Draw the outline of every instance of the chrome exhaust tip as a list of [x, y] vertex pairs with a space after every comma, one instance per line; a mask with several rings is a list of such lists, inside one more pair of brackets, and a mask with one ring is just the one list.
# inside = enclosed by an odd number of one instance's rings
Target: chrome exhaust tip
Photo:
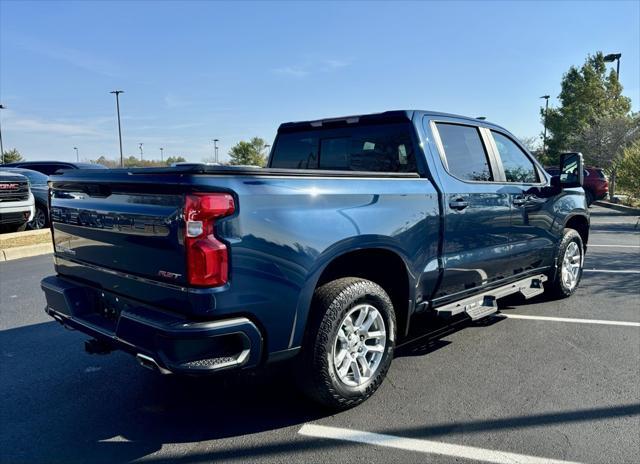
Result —
[[135, 357], [138, 362], [141, 366], [154, 371], [158, 372], [162, 374], [169, 374], [172, 372], [162, 367], [152, 357], [139, 353]]

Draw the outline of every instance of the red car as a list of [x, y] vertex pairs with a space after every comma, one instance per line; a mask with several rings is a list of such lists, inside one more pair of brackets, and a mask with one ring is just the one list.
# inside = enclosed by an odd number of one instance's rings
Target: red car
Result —
[[[593, 167], [585, 167], [584, 180], [584, 185], [583, 185], [588, 205], [591, 205], [594, 201], [601, 200], [607, 197], [608, 193], [608, 180], [601, 168]], [[555, 167], [545, 167], [547, 172], [552, 175], [559, 175], [559, 168]]]

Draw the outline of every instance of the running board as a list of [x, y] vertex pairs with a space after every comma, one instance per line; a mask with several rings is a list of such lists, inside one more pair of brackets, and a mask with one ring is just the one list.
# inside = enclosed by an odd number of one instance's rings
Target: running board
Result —
[[547, 275], [540, 274], [494, 289], [434, 309], [439, 316], [449, 317], [461, 314], [466, 312], [472, 320], [477, 320], [497, 312], [497, 299], [520, 292], [527, 300], [544, 292], [543, 282], [547, 281]]

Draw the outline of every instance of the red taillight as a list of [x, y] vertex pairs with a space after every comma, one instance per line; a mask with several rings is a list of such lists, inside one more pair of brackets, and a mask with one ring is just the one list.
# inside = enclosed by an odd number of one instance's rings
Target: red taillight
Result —
[[186, 196], [184, 215], [185, 221], [185, 243], [187, 258], [187, 269], [188, 281], [191, 285], [202, 286], [217, 286], [225, 284], [228, 280], [228, 251], [226, 245], [217, 239], [214, 234], [215, 219], [230, 215], [236, 210], [232, 195], [221, 193], [211, 194], [192, 194]]

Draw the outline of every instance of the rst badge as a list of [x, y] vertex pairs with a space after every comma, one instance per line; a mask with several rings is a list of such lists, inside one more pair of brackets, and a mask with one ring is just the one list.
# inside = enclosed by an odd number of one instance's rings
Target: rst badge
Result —
[[182, 274], [174, 273], [168, 271], [160, 270], [158, 272], [158, 276], [168, 279], [176, 280], [182, 276]]

